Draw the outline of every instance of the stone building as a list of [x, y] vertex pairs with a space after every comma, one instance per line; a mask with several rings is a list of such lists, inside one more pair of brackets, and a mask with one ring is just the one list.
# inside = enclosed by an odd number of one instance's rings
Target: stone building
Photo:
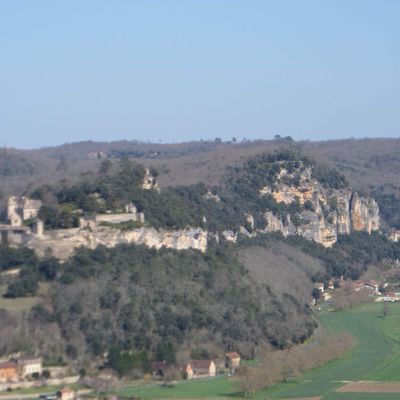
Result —
[[11, 226], [21, 226], [24, 221], [31, 219], [36, 219], [43, 202], [39, 200], [34, 200], [29, 198], [25, 196], [20, 197], [16, 196], [13, 196], [8, 199], [7, 208], [7, 220]]
[[23, 356], [18, 358], [14, 361], [16, 362], [19, 376], [23, 379], [24, 378], [32, 375], [33, 374], [37, 374], [41, 375], [42, 373], [42, 358], [33, 356], [32, 357], [28, 356]]
[[241, 357], [240, 356], [237, 352], [230, 352], [225, 354], [225, 365], [226, 367], [232, 369], [230, 370], [235, 370], [239, 368], [240, 364]]
[[143, 212], [137, 212], [136, 206], [132, 203], [128, 203], [125, 207], [125, 213], [113, 213], [109, 212], [102, 214], [97, 214], [92, 217], [81, 217], [79, 220], [79, 224], [80, 228], [88, 228], [94, 230], [98, 225], [102, 223], [117, 224], [130, 221], [134, 222], [138, 222], [143, 225], [145, 221], [145, 217]]
[[191, 379], [201, 377], [212, 377], [216, 376], [216, 368], [215, 363], [211, 360], [192, 360], [183, 366], [182, 370], [187, 373], [187, 379]]

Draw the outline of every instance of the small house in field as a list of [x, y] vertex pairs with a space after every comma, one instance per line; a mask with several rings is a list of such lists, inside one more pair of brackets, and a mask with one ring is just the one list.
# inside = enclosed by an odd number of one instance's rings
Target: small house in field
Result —
[[234, 370], [239, 368], [241, 358], [239, 354], [236, 352], [229, 352], [225, 354], [225, 363], [226, 367]]
[[374, 280], [370, 280], [370, 281], [364, 283], [364, 284], [363, 288], [371, 291], [375, 294], [379, 294], [379, 286], [378, 282]]
[[75, 398], [75, 391], [70, 388], [66, 387], [64, 388], [63, 388], [59, 391], [57, 393], [58, 398], [61, 400], [74, 400]]
[[8, 361], [10, 362], [4, 362], [0, 363], [0, 383], [15, 382], [17, 382], [19, 379], [18, 371], [17, 367], [17, 363], [13, 361]]
[[202, 377], [212, 377], [216, 376], [216, 368], [215, 363], [211, 360], [192, 360], [185, 365], [183, 369], [187, 375], [187, 379]]
[[168, 364], [164, 361], [160, 361], [162, 362], [153, 362], [151, 366], [151, 369], [153, 377], [162, 377], [164, 376], [167, 369], [168, 369]]

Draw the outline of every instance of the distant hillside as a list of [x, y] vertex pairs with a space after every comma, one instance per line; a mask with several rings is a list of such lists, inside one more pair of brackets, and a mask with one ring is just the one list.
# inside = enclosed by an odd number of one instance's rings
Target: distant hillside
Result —
[[[379, 158], [391, 150], [391, 164], [396, 165], [397, 140], [344, 141], [317, 143], [296, 143], [288, 139], [240, 143], [193, 143], [174, 145], [127, 143], [83, 143], [33, 151], [1, 150], [3, 202], [7, 193], [27, 193], [45, 203], [39, 213], [49, 231], [55, 228], [77, 228], [79, 216], [122, 211], [127, 203], [133, 202], [146, 218], [143, 228], [151, 227], [173, 230], [195, 225], [210, 232], [208, 247], [202, 252], [194, 250], [151, 249], [140, 245], [99, 246], [95, 249], [79, 248], [73, 256], [61, 263], [52, 257], [50, 250], [40, 261], [30, 249], [0, 246], [0, 272], [20, 268], [18, 276], [1, 275], [2, 290], [8, 300], [34, 297], [37, 304], [20, 313], [10, 309], [0, 309], [0, 356], [24, 349], [43, 354], [46, 360], [117, 368], [112, 362], [124, 362], [128, 354], [131, 367], [142, 372], [148, 371], [150, 361], [167, 359], [172, 362], [198, 355], [220, 356], [227, 350], [237, 350], [249, 358], [261, 343], [267, 342], [276, 347], [286, 347], [307, 339], [315, 327], [309, 307], [314, 282], [327, 282], [332, 278], [357, 279], [372, 265], [378, 269], [389, 268], [400, 256], [400, 243], [393, 243], [378, 232], [378, 209], [374, 200], [354, 193], [351, 185], [366, 193], [377, 193], [389, 225], [397, 214], [395, 174]], [[150, 167], [161, 185], [161, 190], [142, 188], [146, 167]], [[315, 242], [319, 235], [325, 239], [319, 242], [333, 246], [327, 248]], [[96, 231], [90, 227], [86, 231], [92, 239]], [[371, 169], [370, 180], [362, 174]], [[375, 142], [377, 150], [370, 155]], [[383, 171], [381, 180], [376, 171]], [[366, 150], [356, 150], [356, 144]], [[136, 225], [123, 228], [137, 229]]]
[[[134, 141], [104, 142], [82, 142], [34, 150], [19, 151], [13, 150], [1, 150], [0, 155], [2, 159], [8, 153], [17, 154], [28, 161], [34, 161], [42, 163], [42, 167], [49, 166], [51, 159], [56, 165], [60, 162], [66, 162], [68, 167], [71, 162], [78, 163], [79, 168], [87, 168], [96, 163], [96, 159], [89, 161], [96, 153], [102, 153], [106, 156], [118, 158], [124, 156], [139, 159], [143, 163], [161, 167], [162, 177], [161, 183], [166, 185], [177, 184], [190, 184], [202, 181], [207, 184], [212, 184], [221, 174], [226, 166], [242, 162], [247, 157], [266, 152], [271, 152], [283, 145], [281, 140], [261, 140], [237, 143], [216, 141], [209, 142], [193, 142], [173, 144], [147, 143], [142, 143]], [[375, 186], [383, 182], [388, 183], [399, 184], [400, 179], [395, 172], [400, 163], [400, 139], [348, 139], [317, 142], [296, 142], [306, 153], [319, 162], [324, 161], [333, 164], [345, 173], [351, 184], [358, 183], [368, 188], [371, 184]], [[34, 171], [34, 176], [39, 176], [44, 173], [44, 167]], [[20, 168], [16, 164], [11, 170]]]

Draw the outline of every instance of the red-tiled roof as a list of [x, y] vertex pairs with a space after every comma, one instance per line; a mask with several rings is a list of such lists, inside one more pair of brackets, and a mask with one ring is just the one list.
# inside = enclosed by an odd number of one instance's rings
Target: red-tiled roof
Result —
[[16, 368], [16, 363], [12, 361], [7, 361], [9, 362], [4, 362], [0, 363], [0, 369]]
[[21, 356], [16, 359], [17, 363], [27, 364], [32, 363], [38, 363], [42, 361], [42, 358], [39, 356]]
[[71, 388], [65, 387], [61, 389], [60, 392], [62, 394], [72, 393], [74, 392]]
[[191, 362], [190, 360], [190, 365], [191, 365], [193, 369], [209, 369], [212, 361], [210, 360], [192, 360]]
[[225, 354], [226, 356], [227, 357], [231, 359], [240, 358], [240, 355], [236, 352], [230, 352]]
[[164, 361], [160, 362], [153, 362], [151, 366], [152, 367], [152, 371], [158, 371], [166, 369], [168, 365], [166, 365], [168, 364]]

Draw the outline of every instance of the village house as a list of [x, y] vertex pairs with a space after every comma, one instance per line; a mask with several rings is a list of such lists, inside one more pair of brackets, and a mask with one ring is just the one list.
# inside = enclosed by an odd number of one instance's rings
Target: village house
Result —
[[63, 387], [59, 392], [58, 390], [57, 395], [60, 400], [74, 400], [75, 398], [75, 391], [67, 387]]
[[342, 275], [340, 278], [331, 278], [328, 283], [328, 289], [333, 290], [342, 286], [344, 280]]
[[396, 302], [400, 301], [400, 293], [388, 292], [388, 294], [387, 292], [383, 298], [383, 300], [386, 302]]
[[366, 289], [371, 291], [375, 294], [379, 294], [379, 284], [375, 280], [371, 280], [369, 281], [364, 283], [363, 289]]
[[225, 366], [231, 370], [231, 373], [235, 371], [235, 370], [239, 368], [241, 358], [239, 354], [236, 352], [229, 352], [225, 354]]
[[363, 289], [368, 290], [375, 294], [379, 294], [379, 285], [375, 280], [365, 281], [367, 282], [358, 280], [353, 282], [353, 290], [357, 292]]
[[9, 362], [4, 362], [0, 363], [0, 383], [15, 382], [17, 382], [19, 379], [18, 371], [17, 367], [17, 363], [13, 361], [7, 361]]
[[17, 358], [14, 360], [17, 364], [18, 373], [20, 378], [22, 379], [26, 377], [33, 375], [31, 374], [36, 374], [41, 375], [42, 373], [42, 358], [38, 356], [39, 357], [31, 356], [33, 357], [27, 356], [24, 356]]
[[324, 283], [320, 282], [316, 283], [315, 282], [313, 287], [316, 289], [317, 289], [323, 294], [325, 289], [324, 288]]
[[354, 281], [352, 286], [353, 286], [354, 291], [358, 292], [359, 291], [364, 288], [364, 282], [362, 281]]
[[187, 373], [187, 379], [190, 379], [202, 377], [212, 377], [216, 376], [216, 368], [215, 363], [211, 360], [193, 360], [184, 365], [183, 371]]
[[151, 369], [153, 377], [162, 377], [164, 376], [167, 369], [168, 369], [168, 364], [164, 361], [160, 361], [162, 362], [153, 362], [151, 366]]

